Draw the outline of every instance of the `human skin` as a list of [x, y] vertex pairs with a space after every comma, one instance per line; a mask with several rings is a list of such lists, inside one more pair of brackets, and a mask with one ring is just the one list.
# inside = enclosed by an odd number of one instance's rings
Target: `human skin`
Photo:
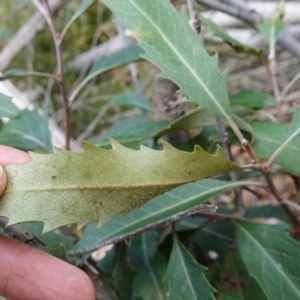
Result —
[[[77, 268], [42, 251], [11, 239], [0, 235], [0, 295], [12, 300], [55, 300], [59, 299], [64, 300], [95, 300], [95, 295], [93, 285], [89, 278], [84, 272]], [[7, 182], [6, 175], [1, 165], [4, 165], [28, 162], [31, 158], [28, 153], [9, 147], [0, 145], [0, 197], [3, 193]]]

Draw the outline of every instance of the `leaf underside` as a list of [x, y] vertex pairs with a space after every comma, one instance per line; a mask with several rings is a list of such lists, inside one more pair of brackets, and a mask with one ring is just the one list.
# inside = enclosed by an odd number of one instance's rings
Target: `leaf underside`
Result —
[[0, 215], [9, 218], [9, 225], [29, 221], [39, 221], [44, 223], [44, 233], [60, 226], [68, 224], [77, 224], [79, 228], [92, 221], [98, 221], [98, 226], [118, 215], [127, 213], [143, 204], [149, 200], [175, 187], [185, 183], [240, 169], [238, 165], [231, 162], [226, 158], [220, 147], [215, 155], [210, 155], [197, 145], [193, 153], [179, 151], [167, 143], [163, 143], [164, 150], [160, 151], [150, 149], [142, 146], [141, 150], [131, 150], [111, 139], [112, 150], [100, 149], [88, 143], [83, 143], [85, 152], [75, 153], [57, 148], [54, 154], [44, 155], [31, 153], [32, 159], [29, 163], [5, 166], [8, 179], [7, 189], [0, 200]]

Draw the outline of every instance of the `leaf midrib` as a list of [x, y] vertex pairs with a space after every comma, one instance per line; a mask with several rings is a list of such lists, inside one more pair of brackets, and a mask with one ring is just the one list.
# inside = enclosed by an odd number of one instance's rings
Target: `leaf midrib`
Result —
[[195, 291], [190, 279], [185, 262], [183, 258], [179, 244], [179, 243], [176, 239], [174, 242], [176, 246], [182, 267], [183, 270], [185, 274], [186, 280], [187, 278], [187, 283], [190, 288], [191, 291], [194, 299], [196, 300], [198, 299]]
[[44, 187], [42, 186], [38, 188], [34, 189], [18, 189], [17, 191], [13, 190], [8, 190], [4, 193], [6, 194], [15, 193], [25, 193], [32, 192], [32, 193], [36, 192], [40, 193], [42, 191], [47, 191], [45, 192], [52, 191], [50, 192], [61, 191], [71, 191], [76, 190], [80, 191], [87, 190], [112, 190], [117, 192], [121, 189], [129, 189], [127, 190], [134, 189], [159, 188], [168, 188], [177, 187], [177, 186], [191, 182], [192, 181], [187, 181], [185, 182], [176, 183], [168, 184], [155, 184], [130, 186], [120, 185], [101, 186], [87, 187], [83, 187], [79, 186], [69, 187], [64, 186], [58, 187], [48, 187], [50, 186]]
[[159, 295], [159, 299], [163, 300], [164, 298], [162, 293], [161, 292], [159, 285], [157, 281], [151, 265], [149, 261], [149, 258], [147, 254], [148, 248], [146, 244], [146, 239], [145, 234], [142, 234], [142, 244], [143, 254], [145, 261], [145, 262], [150, 273], [150, 275], [154, 284], [157, 295]]
[[[138, 209], [141, 211], [147, 213], [147, 214], [143, 219], [139, 219], [135, 222], [130, 222], [129, 226], [125, 225], [121, 223], [124, 227], [122, 232], [117, 231], [117, 234], [120, 234], [123, 232], [128, 232], [126, 231], [131, 229], [129, 228], [134, 228], [141, 223], [151, 224], [149, 223], [154, 222], [156, 221], [151, 221], [155, 216], [160, 215], [166, 213], [170, 210], [172, 210], [176, 209], [176, 206], [181, 206], [183, 202], [179, 202], [171, 206], [161, 207], [159, 211], [160, 212], [154, 211], [154, 212], [146, 210], [143, 206]], [[248, 183], [246, 182], [238, 182], [235, 184], [229, 183], [228, 185], [211, 189], [207, 191], [203, 192], [197, 194], [192, 197], [186, 198], [184, 201], [187, 203], [193, 200], [201, 197], [205, 197], [207, 194], [214, 193], [218, 192], [220, 190], [227, 189], [228, 187], [232, 188], [236, 186], [245, 185]], [[117, 235], [113, 232], [112, 234], [107, 237], [102, 241], [104, 241], [110, 238], [111, 237]], [[200, 201], [199, 204], [203, 202], [205, 201]]]
[[147, 14], [145, 14], [143, 10], [141, 10], [139, 6], [138, 6], [131, 0], [129, 0], [132, 4], [149, 22], [157, 31], [161, 36], [162, 38], [174, 52], [177, 56], [196, 79], [201, 86], [202, 86], [206, 93], [207, 93], [214, 103], [222, 113], [224, 117], [228, 120], [229, 124], [233, 123], [232, 122], [231, 119], [223, 109], [221, 105], [220, 105], [218, 101], [210, 91], [208, 88], [197, 74], [189, 64], [184, 58], [177, 50], [174, 46], [155, 23], [153, 22], [151, 18], [149, 18]]
[[264, 255], [267, 259], [275, 268], [281, 276], [288, 285], [289, 286], [298, 294], [300, 300], [300, 292], [294, 284], [283, 270], [284, 269], [280, 268], [279, 264], [274, 261], [273, 259], [260, 243], [245, 229], [238, 223], [236, 221], [235, 223], [246, 235], [257, 247]]
[[[267, 142], [275, 144], [276, 146], [279, 145], [279, 146], [283, 143], [277, 140], [272, 139], [268, 136], [266, 135], [265, 134], [263, 138], [264, 142], [268, 141]], [[295, 146], [290, 143], [291, 144], [289, 144], [284, 148], [287, 149], [293, 150], [299, 152], [300, 150], [300, 148], [296, 146]]]

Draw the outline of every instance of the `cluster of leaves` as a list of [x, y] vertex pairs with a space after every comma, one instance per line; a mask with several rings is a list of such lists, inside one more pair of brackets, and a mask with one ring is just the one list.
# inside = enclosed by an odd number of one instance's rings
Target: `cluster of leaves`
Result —
[[[69, 99], [74, 100], [87, 82], [106, 71], [142, 59], [148, 60], [162, 69], [161, 76], [175, 82], [189, 99], [201, 107], [173, 121], [153, 120], [148, 117], [156, 111], [146, 96], [129, 90], [115, 96], [106, 104], [110, 107], [116, 106], [137, 107], [142, 111], [140, 115], [120, 121], [99, 137], [84, 144], [84, 152], [74, 153], [59, 149], [53, 154], [46, 113], [39, 114], [39, 109], [19, 111], [5, 94], [0, 97], [0, 116], [10, 118], [9, 122], [3, 124], [0, 133], [0, 143], [45, 154], [32, 153], [31, 163], [5, 167], [9, 180], [8, 188], [0, 201], [0, 215], [9, 218], [9, 224], [30, 221], [16, 226], [33, 233], [46, 244], [68, 245], [68, 251], [83, 249], [129, 233], [173, 216], [226, 193], [234, 188], [248, 185], [250, 181], [228, 181], [226, 174], [210, 180], [206, 178], [237, 170], [240, 178], [261, 177], [260, 172], [243, 171], [244, 167], [229, 161], [220, 148], [211, 156], [220, 140], [215, 116], [225, 121], [232, 143], [238, 143], [234, 134], [247, 136], [260, 159], [269, 159], [281, 145], [286, 144], [274, 161], [280, 166], [278, 174], [287, 173], [297, 178], [300, 172], [300, 139], [295, 138], [300, 130], [300, 108], [295, 106], [292, 123], [288, 124], [252, 121], [251, 116], [276, 105], [273, 97], [255, 89], [243, 90], [229, 99], [226, 82], [227, 74], [218, 70], [218, 56], [209, 56], [203, 44], [203, 36], [194, 34], [189, 26], [186, 10], [177, 12], [168, 0], [101, 0], [117, 17], [117, 22], [131, 30], [140, 46], [131, 45], [108, 57], [103, 57], [92, 66], [88, 74], [72, 92]], [[235, 217], [233, 205], [218, 210], [218, 214], [184, 218], [175, 224], [150, 230], [134, 237], [128, 245], [123, 242], [116, 244], [96, 266], [107, 291], [116, 299], [300, 299], [298, 260], [299, 243], [287, 234], [292, 222], [281, 206], [261, 205], [246, 207], [248, 220]], [[165, 134], [202, 127], [201, 133], [178, 147], [183, 150], [195, 149], [193, 153], [182, 152], [165, 143], [164, 150], [153, 150], [159, 147], [157, 140]], [[245, 46], [228, 36], [225, 31], [209, 20], [203, 19], [203, 23], [217, 36], [236, 49], [249, 55], [260, 56], [262, 51]], [[78, 240], [49, 231], [72, 222], [81, 228], [87, 224]], [[280, 28], [275, 21], [263, 24], [259, 27], [270, 43], [275, 43]], [[16, 69], [3, 72], [1, 79], [38, 75], [37, 72]], [[73, 21], [94, 2], [84, 0], [66, 27], [70, 27]], [[254, 222], [270, 216], [282, 221], [276, 225]], [[140, 144], [146, 142], [148, 147], [137, 150]], [[99, 228], [91, 221], [97, 221]], [[40, 221], [43, 225], [31, 221]]]

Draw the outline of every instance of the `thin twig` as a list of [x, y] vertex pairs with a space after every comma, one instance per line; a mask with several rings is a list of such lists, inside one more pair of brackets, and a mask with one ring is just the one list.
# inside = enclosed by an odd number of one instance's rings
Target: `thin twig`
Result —
[[[0, 54], [0, 70], [3, 71], [8, 68], [8, 67], [13, 60], [21, 51], [24, 48], [33, 40], [37, 33], [41, 31], [45, 28], [46, 24], [45, 19], [41, 12], [39, 7], [39, 11], [34, 14], [14, 35], [5, 46], [1, 49]], [[50, 4], [51, 10], [54, 13], [63, 5], [68, 1], [66, 0], [51, 0]], [[22, 5], [27, 3], [27, 1], [21, 1], [24, 2]], [[28, 2], [34, 2], [32, 0]], [[43, 7], [42, 5], [39, 6]]]
[[4, 27], [5, 23], [8, 22], [16, 17], [17, 13], [18, 14], [27, 6], [32, 2], [30, 1], [26, 0], [28, 1], [23, 1], [23, 3], [19, 4], [16, 8], [5, 16], [0, 20], [0, 27]]
[[[247, 2], [240, 0], [241, 4], [243, 4], [243, 8], [241, 5], [237, 6], [235, 4], [236, 0], [227, 0], [226, 3], [221, 3], [215, 0], [195, 0], [200, 4], [204, 5], [211, 8], [225, 13], [235, 17], [241, 20], [252, 27], [256, 28], [256, 25], [262, 22], [263, 20], [262, 16], [253, 10], [247, 7]], [[298, 40], [291, 36], [287, 31], [283, 31], [279, 37], [277, 41], [284, 49], [291, 53], [300, 61], [300, 44]]]
[[253, 161], [254, 164], [258, 165], [260, 164], [259, 160], [256, 155], [254, 151], [249, 143], [246, 139], [244, 139], [241, 144], [242, 144], [243, 149], [245, 150]]
[[78, 137], [76, 141], [79, 142], [80, 142], [86, 138], [87, 136], [91, 134], [91, 133], [99, 123], [99, 122], [102, 118], [106, 112], [109, 108], [110, 106], [110, 102], [106, 103], [98, 113], [96, 117], [94, 119], [88, 126]]
[[[247, 7], [247, 2], [240, 0], [244, 5], [236, 5], [236, 0], [226, 0], [226, 3], [221, 3], [214, 0], [197, 0], [197, 2], [211, 8], [221, 11], [238, 18], [238, 19], [242, 20], [249, 25], [255, 28], [257, 24], [263, 21], [263, 19], [259, 14], [252, 10]], [[272, 193], [293, 221], [294, 225], [292, 235], [300, 235], [300, 221], [296, 212], [291, 209], [287, 204], [285, 204], [274, 184], [273, 180], [270, 173], [270, 169], [268, 165], [263, 166], [257, 157], [251, 146], [247, 140], [242, 140], [242, 146], [251, 158], [254, 164], [256, 165], [254, 169], [259, 170], [264, 176]], [[296, 40], [284, 32], [283, 32], [277, 40], [280, 45], [285, 49], [296, 56], [300, 61], [300, 43]], [[272, 65], [272, 56], [271, 58], [271, 72], [275, 73], [275, 65]], [[273, 85], [276, 90], [276, 85], [274, 82]]]
[[236, 220], [249, 221], [249, 220], [243, 217], [232, 214], [233, 215], [216, 214], [207, 213], [203, 212], [205, 213], [198, 213], [195, 215], [209, 219], [210, 221], [225, 220]]
[[59, 87], [61, 94], [63, 102], [64, 112], [64, 119], [65, 141], [65, 147], [68, 151], [70, 148], [70, 107], [66, 91], [64, 79], [64, 71], [62, 55], [62, 44], [63, 40], [60, 37], [55, 28], [50, 7], [48, 1], [49, 0], [45, 0], [46, 10], [39, 4], [35, 2], [38, 8], [45, 18], [51, 32], [54, 43], [56, 53], [57, 63], [57, 68], [56, 81]]
[[[282, 110], [283, 98], [280, 96], [281, 94], [276, 74], [276, 59], [275, 46], [275, 42], [274, 40], [274, 45], [272, 41], [270, 43], [270, 52], [268, 58], [268, 64], [267, 68], [271, 81], [273, 89], [275, 100], [276, 98], [277, 112], [277, 118], [280, 123], [282, 120]], [[276, 30], [273, 28], [272, 26], [273, 30]]]
[[199, 34], [201, 31], [201, 22], [199, 18], [198, 12], [196, 8], [196, 1], [194, 0], [187, 0], [188, 8], [190, 16], [190, 20], [189, 23], [191, 27], [194, 32], [194, 33]]
[[284, 100], [285, 96], [290, 89], [299, 78], [300, 80], [300, 71], [285, 87], [282, 92], [280, 96], [282, 98], [282, 102], [284, 102]]
[[300, 206], [297, 204], [289, 200], [285, 199], [284, 201], [283, 199], [283, 203], [287, 204], [289, 206], [294, 209], [298, 211], [299, 214], [300, 212]]
[[[233, 160], [232, 154], [230, 149], [230, 145], [228, 143], [228, 134], [226, 131], [225, 123], [224, 122], [221, 118], [217, 116], [216, 119], [218, 130], [221, 139], [221, 143], [226, 155], [228, 159]], [[234, 195], [235, 195], [234, 199], [235, 209], [237, 213], [241, 216], [243, 216], [245, 212], [245, 211], [242, 194], [242, 188], [240, 187], [235, 187], [234, 190]], [[238, 176], [236, 172], [230, 172], [229, 175], [231, 181], [236, 182], [238, 181]]]
[[201, 212], [214, 213], [217, 209], [216, 205], [212, 204], [200, 204], [195, 207], [191, 209], [181, 212], [177, 214], [147, 225], [129, 233], [126, 233], [117, 237], [112, 238], [103, 242], [82, 249], [76, 250], [72, 250], [68, 251], [68, 255], [73, 256], [81, 256], [86, 253], [94, 251], [107, 245], [114, 244], [124, 240], [130, 239], [137, 235], [149, 230], [156, 228], [163, 225], [168, 225], [173, 222], [175, 222], [185, 217]]
[[297, 213], [292, 209], [284, 202], [275, 186], [268, 167], [262, 167], [261, 170], [267, 182], [271, 192], [277, 200], [281, 205], [282, 207], [291, 218], [293, 222], [294, 226], [292, 234], [295, 235], [299, 235], [300, 233], [300, 220]]
[[[55, 75], [43, 72], [32, 71], [31, 70], [29, 75], [24, 73], [24, 76], [23, 74], [21, 75], [16, 75], [16, 77], [21, 77], [36, 76], [43, 77], [55, 80], [57, 80], [57, 76]], [[2, 73], [0, 71], [0, 78]], [[5, 73], [4, 76], [5, 78]]]
[[92, 273], [93, 274], [98, 276], [99, 274], [99, 272], [87, 259], [83, 258], [82, 259], [83, 265], [89, 269]]
[[0, 225], [9, 236], [21, 242], [32, 246], [37, 248], [41, 248], [46, 245], [31, 233], [27, 231], [21, 229], [15, 226], [10, 226], [6, 227], [7, 223], [3, 218], [0, 218]]
[[[141, 93], [143, 93], [143, 86], [141, 82], [138, 74], [138, 70], [137, 63], [133, 62], [131, 63], [129, 63], [129, 69], [133, 82], [136, 92]], [[130, 43], [128, 37], [126, 36], [124, 28], [120, 25], [117, 25], [117, 30], [119, 35], [122, 37], [124, 45], [128, 46]]]

